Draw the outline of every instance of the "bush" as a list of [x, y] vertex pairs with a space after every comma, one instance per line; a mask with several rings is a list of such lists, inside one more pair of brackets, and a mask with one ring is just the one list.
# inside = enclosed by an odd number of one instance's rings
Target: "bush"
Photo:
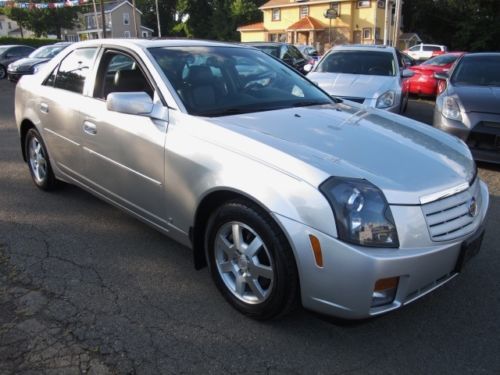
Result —
[[8, 45], [12, 44], [21, 45], [27, 45], [36, 48], [46, 45], [52, 44], [58, 42], [62, 41], [61, 40], [55, 39], [49, 39], [27, 38], [5, 37], [0, 37], [0, 45]]

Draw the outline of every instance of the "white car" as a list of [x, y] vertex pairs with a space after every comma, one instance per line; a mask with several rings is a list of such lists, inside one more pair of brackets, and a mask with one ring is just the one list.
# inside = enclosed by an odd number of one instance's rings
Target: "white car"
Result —
[[446, 53], [448, 50], [445, 45], [423, 44], [420, 44], [412, 47], [404, 51], [407, 54], [413, 58], [420, 61], [426, 60], [434, 56]]
[[367, 107], [382, 109], [397, 113], [403, 113], [406, 109], [408, 101], [408, 86], [405, 79], [415, 75], [413, 71], [405, 69], [405, 64], [401, 53], [392, 47], [367, 45], [346, 45], [335, 47], [328, 52], [311, 70], [307, 77], [331, 95], [362, 104]]

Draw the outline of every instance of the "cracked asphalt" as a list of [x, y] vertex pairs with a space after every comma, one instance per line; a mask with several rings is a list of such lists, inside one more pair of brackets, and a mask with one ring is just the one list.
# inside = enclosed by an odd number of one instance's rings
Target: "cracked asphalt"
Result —
[[[500, 168], [481, 164], [480, 174], [489, 184], [491, 195], [490, 216], [482, 250], [461, 275], [442, 288], [403, 309], [379, 318], [355, 323], [340, 322], [300, 309], [280, 320], [263, 323], [245, 318], [230, 307], [219, 294], [212, 283], [207, 270], [194, 271], [190, 251], [122, 212], [75, 187], [66, 185], [54, 193], [45, 193], [35, 188], [20, 154], [17, 133], [13, 117], [13, 84], [0, 80], [0, 374], [181, 374], [185, 373], [242, 374], [496, 374], [500, 373], [500, 262], [498, 234], [500, 227]], [[409, 115], [428, 122], [433, 104], [417, 100], [410, 103]]]

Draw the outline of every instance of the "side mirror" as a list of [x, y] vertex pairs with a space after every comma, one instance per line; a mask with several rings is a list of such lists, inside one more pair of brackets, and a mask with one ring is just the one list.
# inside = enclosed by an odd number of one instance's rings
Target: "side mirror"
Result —
[[401, 73], [401, 77], [404, 78], [410, 78], [414, 76], [415, 72], [409, 69], [404, 69]]
[[436, 72], [435, 74], [434, 72], [434, 77], [439, 80], [447, 80], [449, 77], [448, 73], [444, 72]]
[[313, 66], [314, 65], [307, 63], [309, 64], [304, 65], [303, 70], [304, 68], [304, 71], [308, 73], [309, 72], [312, 70]]
[[106, 102], [106, 106], [109, 111], [111, 111], [133, 115], [147, 116], [150, 115], [155, 105], [149, 95], [144, 92], [117, 92], [115, 93], [110, 93], [107, 97]]

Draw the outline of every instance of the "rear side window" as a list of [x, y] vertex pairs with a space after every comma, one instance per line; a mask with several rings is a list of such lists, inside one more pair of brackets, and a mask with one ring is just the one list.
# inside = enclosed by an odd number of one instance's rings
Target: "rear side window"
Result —
[[78, 49], [70, 53], [60, 64], [55, 78], [54, 87], [81, 94], [83, 93], [84, 85], [93, 63], [97, 48], [81, 48], [83, 49]]

